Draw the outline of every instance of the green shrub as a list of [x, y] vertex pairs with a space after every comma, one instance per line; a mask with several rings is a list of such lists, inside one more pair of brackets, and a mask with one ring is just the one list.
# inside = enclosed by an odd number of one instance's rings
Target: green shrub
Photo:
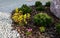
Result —
[[50, 24], [51, 22], [52, 24], [52, 18], [48, 15], [45, 13], [38, 13], [40, 14], [36, 14], [34, 17], [34, 23], [37, 25], [46, 26]]
[[57, 23], [56, 26], [56, 30], [60, 35], [60, 23]]
[[39, 27], [40, 32], [45, 32], [45, 27]]
[[41, 6], [42, 6], [42, 3], [40, 1], [36, 1], [35, 4], [36, 7]]
[[46, 2], [46, 5], [44, 6], [50, 7], [50, 2]]
[[45, 8], [43, 6], [39, 6], [35, 8], [37, 9], [35, 10], [40, 11], [44, 11]]
[[23, 14], [30, 13], [32, 12], [32, 9], [26, 5], [22, 5], [21, 9], [20, 7], [19, 9], [23, 11]]

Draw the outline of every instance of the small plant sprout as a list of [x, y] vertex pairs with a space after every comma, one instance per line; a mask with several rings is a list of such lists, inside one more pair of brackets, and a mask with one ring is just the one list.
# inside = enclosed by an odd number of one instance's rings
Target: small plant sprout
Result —
[[40, 32], [45, 32], [45, 27], [41, 26], [42, 27], [39, 27]]
[[32, 34], [32, 29], [30, 28], [28, 29], [27, 30], [26, 35], [28, 35]]

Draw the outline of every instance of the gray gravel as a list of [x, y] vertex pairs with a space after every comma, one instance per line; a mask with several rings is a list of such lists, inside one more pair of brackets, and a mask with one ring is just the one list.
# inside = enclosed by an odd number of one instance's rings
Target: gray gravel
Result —
[[20, 38], [20, 37], [19, 33], [15, 30], [10, 30], [13, 28], [11, 27], [12, 21], [10, 17], [12, 15], [9, 13], [4, 13], [0, 12], [0, 38]]

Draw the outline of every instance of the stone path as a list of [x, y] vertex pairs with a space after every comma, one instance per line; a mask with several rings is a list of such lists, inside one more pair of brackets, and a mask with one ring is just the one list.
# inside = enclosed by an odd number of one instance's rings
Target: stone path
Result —
[[12, 22], [11, 17], [10, 19], [11, 13], [4, 13], [0, 12], [0, 38], [20, 38], [20, 37], [17, 31], [15, 30], [10, 30], [13, 28], [11, 26]]

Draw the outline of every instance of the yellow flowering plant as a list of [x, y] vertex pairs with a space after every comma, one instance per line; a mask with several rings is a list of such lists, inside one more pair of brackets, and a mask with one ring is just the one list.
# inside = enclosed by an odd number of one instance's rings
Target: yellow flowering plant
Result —
[[20, 23], [23, 19], [23, 15], [20, 15], [18, 18], [18, 19]]
[[15, 13], [18, 13], [19, 11], [17, 7], [15, 10]]
[[30, 14], [28, 13], [23, 15], [21, 10], [20, 12], [19, 10], [19, 12], [18, 14], [16, 9], [16, 12], [12, 15], [12, 19], [16, 22], [20, 24], [18, 25], [22, 25], [27, 24], [27, 20], [30, 18]]
[[26, 13], [25, 15], [24, 13], [24, 19], [28, 18], [27, 17]]
[[27, 14], [27, 19], [29, 19], [31, 15], [28, 13]]
[[12, 19], [16, 22], [18, 22], [18, 16], [13, 16]]
[[12, 15], [12, 19], [16, 22], [18, 22], [19, 13], [15, 13]]

